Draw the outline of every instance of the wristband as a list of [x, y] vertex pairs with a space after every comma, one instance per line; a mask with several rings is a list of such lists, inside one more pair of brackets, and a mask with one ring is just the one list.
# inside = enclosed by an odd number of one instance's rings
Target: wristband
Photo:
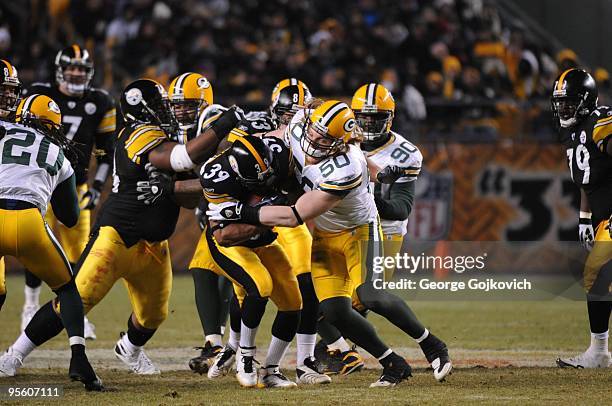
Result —
[[297, 220], [299, 225], [302, 225], [304, 222], [300, 215], [299, 214], [295, 206], [296, 205], [291, 205], [293, 206], [290, 206], [296, 219]]

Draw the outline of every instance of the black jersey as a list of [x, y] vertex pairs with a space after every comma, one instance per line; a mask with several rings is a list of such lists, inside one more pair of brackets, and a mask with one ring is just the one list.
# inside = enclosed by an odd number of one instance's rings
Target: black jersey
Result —
[[612, 157], [604, 150], [612, 135], [612, 109], [606, 106], [600, 106], [580, 123], [570, 128], [560, 128], [560, 140], [565, 147], [572, 179], [574, 183], [585, 191], [592, 213], [592, 221], [594, 226], [598, 226], [602, 221], [608, 219], [612, 213]]
[[87, 182], [87, 173], [94, 144], [96, 147], [96, 156], [99, 163], [103, 162], [110, 163], [112, 156], [114, 136], [116, 129], [116, 114], [115, 103], [112, 97], [105, 90], [94, 88], [88, 89], [82, 97], [70, 96], [63, 94], [56, 85], [48, 83], [34, 83], [28, 88], [24, 90], [24, 94], [43, 94], [53, 99], [59, 105], [62, 115], [62, 122], [65, 128], [65, 136], [74, 141], [79, 152], [77, 162], [73, 162], [77, 185]]
[[[230, 201], [254, 204], [258, 202], [253, 199], [254, 193], [246, 189], [238, 180], [229, 162], [227, 149], [225, 151], [212, 158], [200, 169], [200, 181], [203, 188], [205, 198], [208, 202], [217, 204]], [[275, 180], [275, 184], [279, 186], [279, 193], [283, 183], [290, 175], [290, 168], [292, 160], [291, 153], [282, 140], [272, 137], [264, 137], [263, 140], [272, 152], [272, 156]], [[271, 229], [238, 245], [254, 248], [270, 244], [276, 238], [276, 234]], [[234, 137], [239, 135], [232, 133]], [[262, 191], [262, 195], [267, 192]]]
[[146, 167], [148, 163], [148, 153], [160, 144], [170, 140], [159, 127], [152, 125], [136, 125], [132, 124], [121, 130], [117, 140], [114, 156], [113, 184], [112, 191], [102, 208], [98, 222], [98, 226], [111, 226], [116, 229], [128, 247], [141, 240], [154, 242], [168, 239], [174, 231], [178, 219], [180, 208], [170, 197], [163, 195], [152, 203], [148, 205], [137, 197], [142, 193], [137, 190], [137, 182], [148, 182]]

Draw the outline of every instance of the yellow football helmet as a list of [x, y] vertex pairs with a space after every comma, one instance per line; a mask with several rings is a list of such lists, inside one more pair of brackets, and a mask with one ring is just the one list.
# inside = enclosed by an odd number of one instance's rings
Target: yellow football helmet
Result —
[[199, 114], [208, 106], [213, 104], [213, 89], [211, 84], [207, 78], [197, 73], [188, 72], [180, 75], [173, 80], [170, 84], [168, 94], [175, 116], [182, 130], [188, 130], [194, 128], [197, 124]]
[[364, 143], [370, 143], [388, 135], [391, 129], [395, 107], [395, 102], [390, 92], [382, 85], [374, 83], [370, 83], [362, 86], [357, 90], [353, 96], [351, 103], [351, 107], [354, 111], [357, 122], [362, 131]]
[[353, 136], [356, 125], [355, 115], [346, 103], [336, 100], [330, 100], [324, 102], [308, 115], [301, 140], [301, 147], [306, 154], [314, 158], [325, 158], [334, 154], [340, 150]]
[[62, 129], [62, 117], [60, 109], [56, 102], [46, 95], [37, 94], [33, 94], [21, 100], [16, 111], [16, 122], [28, 126], [36, 127], [34, 121], [38, 122], [48, 129]]
[[300, 80], [293, 78], [284, 79], [277, 83], [274, 88], [271, 97], [270, 113], [273, 119], [279, 124], [288, 124], [300, 107], [304, 107], [312, 97], [308, 87]]
[[21, 89], [21, 84], [18, 78], [16, 68], [8, 61], [0, 59], [0, 69], [2, 69], [2, 73], [0, 85], [0, 118], [7, 118], [8, 116], [16, 111], [20, 99]]

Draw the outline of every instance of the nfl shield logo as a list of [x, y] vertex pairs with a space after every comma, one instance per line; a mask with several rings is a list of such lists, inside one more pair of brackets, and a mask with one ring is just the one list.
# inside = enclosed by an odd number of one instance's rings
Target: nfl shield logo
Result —
[[423, 240], [438, 240], [445, 239], [450, 231], [451, 221], [452, 195], [452, 189], [453, 183], [452, 174], [448, 173], [442, 173], [438, 174], [422, 170], [416, 185], [416, 193], [414, 206], [408, 221], [408, 234], [410, 239]]

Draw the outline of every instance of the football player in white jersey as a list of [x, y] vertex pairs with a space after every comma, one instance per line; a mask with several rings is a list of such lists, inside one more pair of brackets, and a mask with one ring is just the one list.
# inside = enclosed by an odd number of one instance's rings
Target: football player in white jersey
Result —
[[[370, 387], [392, 387], [411, 375], [411, 368], [402, 357], [393, 352], [377, 335], [374, 327], [353, 308], [351, 299], [356, 287], [358, 296], [362, 287], [371, 285], [378, 276], [373, 270], [372, 262], [376, 256], [382, 255], [379, 250], [382, 237], [375, 204], [370, 189], [368, 167], [366, 160], [359, 148], [349, 142], [354, 135], [356, 124], [353, 112], [346, 103], [330, 99], [309, 112], [300, 111], [295, 115], [285, 132], [285, 139], [293, 151], [296, 177], [305, 192], [293, 206], [269, 206], [258, 208], [228, 202], [217, 205], [209, 205], [208, 216], [213, 219], [239, 221], [244, 223], [271, 226], [295, 227], [313, 219], [314, 225], [312, 256], [312, 279], [324, 319], [335, 326], [347, 337], [378, 359], [384, 368], [381, 377]], [[361, 298], [361, 303], [371, 301]], [[384, 296], [375, 299], [387, 300]], [[383, 291], [377, 291], [384, 295], [389, 295]]]
[[[418, 148], [397, 133], [391, 130], [395, 107], [395, 103], [391, 94], [384, 86], [374, 83], [362, 85], [352, 97], [351, 107], [355, 113], [357, 124], [362, 130], [363, 140], [360, 145], [368, 159], [380, 168], [394, 166], [402, 169], [402, 175], [392, 184], [371, 183], [377, 209], [381, 219], [386, 257], [394, 257], [400, 250], [414, 199], [415, 182], [420, 171], [422, 163], [422, 155]], [[363, 294], [356, 297], [353, 304], [360, 312], [365, 308], [383, 316], [418, 342], [434, 372], [434, 376], [438, 381], [442, 380], [450, 373], [452, 366], [445, 343], [429, 332], [418, 320], [414, 314], [404, 302], [393, 296], [386, 301], [374, 301], [365, 305], [359, 301], [359, 297], [368, 296]], [[326, 341], [333, 344], [342, 351], [349, 348], [347, 343], [340, 337], [339, 332], [328, 328], [320, 328], [319, 331]], [[386, 269], [385, 280], [390, 280], [394, 269]]]
[[[35, 94], [22, 100], [16, 110], [16, 124], [3, 122], [0, 143], [2, 153], [0, 168], [0, 228], [4, 231], [0, 237], [0, 257], [7, 255], [14, 256], [37, 276], [48, 284], [57, 295], [53, 302], [59, 302], [60, 306], [58, 322], [66, 328], [72, 353], [69, 371], [70, 379], [83, 382], [87, 390], [102, 390], [102, 384], [89, 363], [85, 351], [85, 346], [82, 301], [74, 281], [74, 276], [67, 257], [43, 218], [50, 202], [57, 217], [69, 228], [77, 223], [80, 211], [76, 188], [74, 171], [65, 154], [70, 150], [70, 144], [61, 129], [61, 112], [56, 103], [47, 96]], [[39, 317], [35, 317], [18, 339], [0, 358], [0, 377], [14, 376], [23, 362], [23, 355], [41, 343], [35, 335], [31, 334], [31, 327], [45, 323]], [[56, 312], [50, 302], [41, 312]], [[4, 287], [4, 272], [0, 276], [0, 285]]]

